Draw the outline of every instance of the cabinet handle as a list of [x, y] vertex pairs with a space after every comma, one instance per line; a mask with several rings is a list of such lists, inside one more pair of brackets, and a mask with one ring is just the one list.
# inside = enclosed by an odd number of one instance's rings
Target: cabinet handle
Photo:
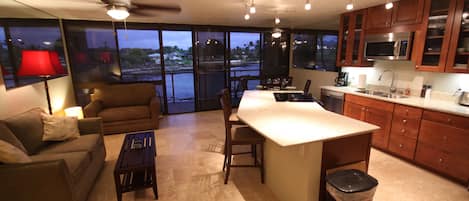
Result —
[[399, 147], [402, 148], [403, 148], [403, 144], [399, 144]]
[[448, 123], [451, 123], [452, 121], [451, 117], [450, 119], [449, 117], [447, 120]]
[[440, 157], [438, 161], [441, 163], [443, 162], [443, 159], [441, 158]]
[[401, 133], [405, 133], [407, 131], [405, 129], [401, 129]]
[[446, 141], [447, 141], [447, 136], [443, 136], [443, 140]]
[[366, 109], [363, 107], [360, 109], [363, 111]]
[[406, 115], [408, 115], [409, 111], [409, 109], [406, 109]]
[[405, 124], [407, 123], [407, 120], [405, 119], [401, 121]]

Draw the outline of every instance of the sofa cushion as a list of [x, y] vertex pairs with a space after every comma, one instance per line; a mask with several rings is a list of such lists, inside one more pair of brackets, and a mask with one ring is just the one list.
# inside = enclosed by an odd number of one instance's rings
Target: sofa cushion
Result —
[[26, 153], [27, 153], [27, 151], [24, 147], [23, 145], [18, 139], [6, 125], [5, 123], [1, 122], [0, 123], [0, 140], [2, 140], [16, 147], [22, 151]]
[[32, 161], [26, 153], [15, 146], [9, 143], [2, 140], [0, 140], [0, 163], [10, 164], [19, 163], [27, 163]]
[[73, 178], [73, 181], [78, 181], [81, 176], [85, 171], [88, 166], [90, 165], [91, 159], [90, 154], [87, 153], [89, 152], [72, 152], [68, 153], [64, 153], [46, 154], [39, 154], [31, 156], [32, 161], [35, 162], [48, 161], [59, 160], [63, 159], [69, 171]]
[[43, 147], [48, 144], [42, 140], [43, 130], [43, 125], [41, 117], [41, 113], [44, 111], [40, 108], [35, 108], [25, 112], [9, 118], [4, 121], [9, 128], [22, 143], [28, 154], [31, 155], [36, 153]]
[[104, 122], [108, 122], [123, 121], [127, 120], [144, 119], [149, 119], [150, 117], [150, 113], [149, 106], [126, 106], [128, 107], [123, 107], [109, 108], [105, 109], [98, 113], [98, 117], [102, 118]]
[[92, 96], [92, 100], [100, 100], [105, 108], [116, 107], [128, 106], [141, 105], [149, 105], [151, 98], [155, 96], [155, 87], [153, 84], [145, 83], [138, 83], [136, 84], [122, 84], [110, 85], [101, 87], [94, 89], [94, 93]]
[[42, 114], [43, 125], [44, 127], [43, 138], [42, 136], [43, 141], [62, 141], [70, 139], [79, 138], [80, 136], [78, 125], [78, 121], [77, 117], [70, 117], [54, 116], [47, 114]]
[[51, 144], [43, 149], [38, 153], [42, 154], [61, 153], [84, 151], [92, 152], [97, 146], [103, 144], [103, 139], [101, 135], [99, 134], [90, 134], [86, 135], [83, 135], [79, 138], [66, 141], [62, 142], [56, 142]]

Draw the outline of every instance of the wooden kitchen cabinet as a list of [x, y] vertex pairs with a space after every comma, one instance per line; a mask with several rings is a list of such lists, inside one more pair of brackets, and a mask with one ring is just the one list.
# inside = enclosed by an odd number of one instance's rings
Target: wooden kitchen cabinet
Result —
[[456, 0], [456, 6], [454, 16], [453, 26], [451, 34], [451, 39], [449, 44], [448, 55], [445, 71], [455, 73], [469, 73], [469, 24], [469, 15], [468, 17], [469, 9], [469, 0]]
[[469, 154], [469, 118], [462, 117], [454, 115], [426, 110], [423, 115], [418, 141], [415, 161], [421, 164], [446, 175], [448, 175], [462, 182], [468, 182], [469, 180]]
[[374, 132], [372, 136], [372, 146], [382, 149], [387, 149], [388, 145], [393, 113], [394, 108], [394, 104], [363, 97], [347, 94], [345, 98], [344, 109], [344, 115], [376, 125], [380, 127], [380, 129]]
[[396, 104], [393, 117], [392, 126], [389, 143], [389, 151], [397, 155], [411, 160], [414, 159], [414, 155], [417, 143], [417, 139], [419, 134], [419, 130], [423, 111], [422, 109], [413, 107]]
[[380, 6], [371, 7], [367, 9], [368, 20], [367, 21], [367, 27], [366, 25], [367, 30], [378, 29], [387, 28], [391, 27], [392, 15], [392, 9], [386, 9], [384, 5], [378, 5]]
[[366, 10], [360, 10], [353, 12], [342, 14], [340, 19], [338, 47], [337, 53], [336, 64], [338, 66], [353, 66], [357, 67], [364, 66], [371, 66], [364, 57], [364, 40], [365, 34], [364, 30], [367, 18]]
[[420, 24], [422, 22], [424, 7], [425, 0], [399, 0], [401, 1], [394, 2], [394, 8], [391, 10], [393, 11], [392, 16], [392, 21], [391, 26], [410, 25], [416, 24]]

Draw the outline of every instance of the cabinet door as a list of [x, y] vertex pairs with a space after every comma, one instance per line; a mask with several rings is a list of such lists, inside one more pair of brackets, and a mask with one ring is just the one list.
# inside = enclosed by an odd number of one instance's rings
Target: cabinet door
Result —
[[380, 129], [374, 132], [373, 131], [372, 144], [373, 146], [384, 149], [387, 149], [391, 127], [393, 113], [383, 110], [372, 108], [366, 108], [365, 119], [366, 122], [376, 125], [380, 127]]
[[418, 24], [422, 22], [424, 4], [425, 0], [401, 0], [397, 2], [394, 2], [395, 5], [393, 9], [392, 20], [392, 26], [399, 25], [405, 25]]
[[454, 17], [453, 27], [451, 41], [449, 46], [450, 46], [448, 53], [448, 58], [445, 71], [447, 72], [462, 73], [469, 73], [468, 61], [469, 59], [469, 0], [457, 0], [456, 11]]
[[353, 21], [354, 19], [353, 25], [353, 36], [352, 34], [353, 40], [352, 39], [353, 45], [350, 46], [354, 49], [352, 49], [352, 66], [366, 66], [365, 60], [364, 57], [364, 38], [365, 34], [364, 30], [367, 17], [365, 10], [361, 11], [357, 11], [354, 16]]
[[351, 15], [352, 14], [348, 13], [346, 14], [342, 14], [340, 20], [339, 38], [338, 42], [338, 46], [337, 57], [336, 62], [337, 66], [347, 65], [347, 55], [348, 43], [350, 35], [349, 27], [351, 22]]
[[447, 59], [449, 45], [455, 8], [456, 6], [456, 0], [426, 0], [424, 14], [424, 22], [422, 25], [425, 27], [423, 32], [416, 34], [416, 53], [416, 66], [417, 70], [425, 71], [442, 72], [445, 70]]
[[368, 18], [367, 23], [367, 28], [368, 30], [372, 29], [389, 28], [391, 25], [392, 10], [390, 9], [385, 9], [385, 5], [381, 5], [373, 7], [367, 9]]
[[361, 105], [353, 103], [346, 101], [344, 104], [344, 115], [358, 120], [365, 120], [365, 115], [364, 110], [365, 112], [365, 107]]

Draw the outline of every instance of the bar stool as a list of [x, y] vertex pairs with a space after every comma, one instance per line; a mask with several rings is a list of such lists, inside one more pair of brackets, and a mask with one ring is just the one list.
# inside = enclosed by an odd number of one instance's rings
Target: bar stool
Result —
[[[226, 185], [230, 174], [230, 167], [259, 167], [261, 175], [261, 182], [264, 183], [264, 155], [263, 151], [265, 138], [250, 128], [246, 126], [238, 126], [234, 127], [230, 120], [230, 115], [232, 114], [232, 110], [230, 100], [230, 94], [228, 89], [224, 89], [221, 94], [220, 101], [223, 111], [225, 127], [225, 140], [224, 159], [223, 172], [226, 168], [224, 183]], [[254, 165], [231, 165], [233, 155], [238, 155], [240, 154], [253, 154], [254, 158]], [[234, 145], [251, 145], [251, 152], [232, 153], [232, 150]], [[261, 156], [260, 164], [258, 164], [256, 150], [257, 145], [261, 146], [260, 147], [260, 158]]]

